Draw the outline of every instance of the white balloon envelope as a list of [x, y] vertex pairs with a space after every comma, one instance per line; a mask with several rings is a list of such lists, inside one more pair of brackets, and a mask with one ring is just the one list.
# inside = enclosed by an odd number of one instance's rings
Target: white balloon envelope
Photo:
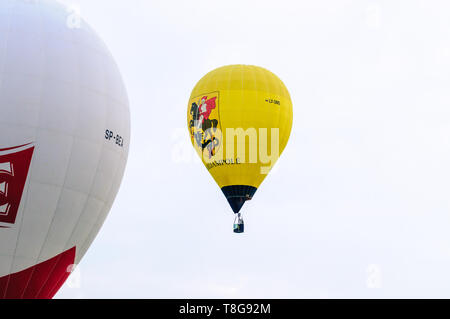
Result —
[[119, 71], [109, 51], [91, 28], [71, 10], [53, 0], [0, 0], [0, 298], [51, 298], [63, 284], [74, 264], [78, 264], [99, 231], [111, 207], [120, 186], [127, 160], [130, 137], [130, 122], [128, 99]]

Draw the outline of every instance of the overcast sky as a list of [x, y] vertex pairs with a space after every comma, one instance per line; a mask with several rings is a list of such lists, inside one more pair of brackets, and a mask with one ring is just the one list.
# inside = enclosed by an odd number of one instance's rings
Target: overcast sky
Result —
[[[99, 234], [77, 270], [56, 296], [60, 298], [205, 298], [450, 297], [450, 25], [448, 1], [362, 1], [202, 0], [179, 1], [117, 0], [67, 0], [92, 26], [109, 47], [121, 70], [130, 98], [132, 138], [128, 164], [121, 188], [111, 212]], [[291, 138], [275, 170], [266, 178], [253, 199], [244, 206], [247, 233], [239, 235], [232, 233], [233, 215], [224, 196], [192, 150], [186, 127], [186, 109], [191, 90], [199, 79], [210, 70], [226, 64], [253, 64], [269, 69], [281, 78], [291, 93], [294, 115]]]

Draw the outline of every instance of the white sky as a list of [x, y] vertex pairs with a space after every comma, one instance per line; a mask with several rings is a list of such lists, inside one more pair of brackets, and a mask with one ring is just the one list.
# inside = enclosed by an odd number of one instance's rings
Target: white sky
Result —
[[[97, 31], [116, 58], [128, 90], [131, 110], [132, 138], [128, 165], [121, 189], [111, 212], [97, 238], [75, 273], [58, 293], [58, 298], [202, 298], [450, 297], [450, 146], [450, 3], [446, 1], [334, 1], [229, 0], [225, 1], [68, 0]], [[277, 74], [290, 90], [294, 106], [294, 123], [290, 141], [277, 166], [261, 186], [253, 200], [245, 204], [246, 233], [238, 236], [232, 232], [233, 214], [220, 190], [191, 149], [186, 126], [186, 109], [190, 93], [196, 82], [209, 71], [219, 66], [238, 63], [259, 65]]]

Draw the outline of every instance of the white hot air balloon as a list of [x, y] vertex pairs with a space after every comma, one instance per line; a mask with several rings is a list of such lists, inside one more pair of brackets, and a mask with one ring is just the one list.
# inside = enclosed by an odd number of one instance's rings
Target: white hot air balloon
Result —
[[130, 137], [128, 98], [118, 69], [108, 50], [91, 28], [64, 5], [52, 0], [0, 0], [0, 298], [51, 298], [63, 284], [74, 264], [78, 264], [100, 229], [111, 207], [120, 186], [127, 159]]

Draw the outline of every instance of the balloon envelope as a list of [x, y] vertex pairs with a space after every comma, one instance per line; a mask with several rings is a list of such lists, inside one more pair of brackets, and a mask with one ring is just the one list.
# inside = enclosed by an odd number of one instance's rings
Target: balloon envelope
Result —
[[289, 93], [282, 81], [273, 73], [261, 67], [245, 65], [230, 65], [213, 70], [204, 76], [195, 86], [190, 97], [187, 113], [187, 122], [192, 144], [197, 151], [206, 167], [222, 190], [234, 212], [238, 213], [245, 201], [251, 199], [258, 188], [280, 156], [288, 142], [292, 125], [292, 104]]
[[51, 298], [58, 290], [73, 268], [71, 264], [78, 264], [100, 229], [111, 207], [120, 185], [127, 159], [130, 136], [128, 98], [118, 69], [108, 50], [95, 33], [75, 12], [52, 0], [29, 1], [1, 0], [0, 5], [0, 298]]

